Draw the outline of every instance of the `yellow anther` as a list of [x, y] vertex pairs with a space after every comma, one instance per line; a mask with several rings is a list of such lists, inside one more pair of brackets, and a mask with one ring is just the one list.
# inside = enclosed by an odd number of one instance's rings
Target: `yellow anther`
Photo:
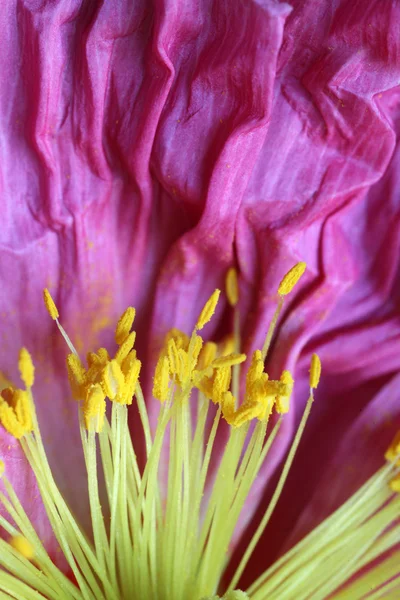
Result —
[[251, 364], [247, 372], [246, 377], [246, 396], [251, 395], [253, 391], [254, 387], [259, 381], [263, 374], [264, 370], [264, 362], [262, 358], [262, 354], [260, 350], [256, 350], [252, 356]]
[[226, 356], [231, 354], [236, 351], [235, 350], [236, 344], [234, 335], [228, 335], [227, 337], [226, 335], [218, 346], [219, 352], [221, 356]]
[[391, 462], [400, 461], [400, 431], [398, 431], [395, 436], [391, 444], [385, 454], [385, 459], [389, 462]]
[[310, 388], [315, 389], [316, 389], [319, 383], [321, 372], [321, 363], [319, 358], [317, 354], [313, 353], [311, 360], [310, 375]]
[[195, 327], [196, 330], [200, 330], [209, 322], [213, 315], [215, 311], [219, 298], [220, 294], [220, 290], [216, 289], [206, 303], [204, 307], [201, 312]]
[[89, 368], [96, 364], [98, 364], [99, 360], [99, 359], [96, 353], [91, 351], [92, 352], [88, 352], [86, 356], [87, 363]]
[[264, 410], [263, 406], [258, 404], [243, 404], [233, 415], [229, 422], [229, 424], [236, 428], [241, 426], [247, 422], [255, 418], [260, 418]]
[[179, 362], [178, 377], [181, 384], [187, 380], [190, 376], [189, 364], [188, 357], [188, 353], [184, 350], [181, 348], [178, 350]]
[[280, 388], [279, 393], [276, 397], [276, 402], [275, 406], [278, 413], [281, 414], [286, 414], [289, 410], [291, 393], [292, 393], [294, 381], [289, 371], [283, 371], [280, 379], [280, 383], [283, 384]]
[[43, 291], [44, 302], [47, 310], [50, 316], [53, 320], [55, 320], [59, 317], [59, 313], [54, 301], [48, 289], [46, 287]]
[[178, 349], [176, 345], [175, 339], [172, 338], [168, 340], [167, 348], [169, 363], [171, 374], [175, 375], [178, 374], [180, 366], [180, 361]]
[[26, 434], [32, 432], [32, 418], [29, 397], [25, 390], [7, 388], [3, 390], [0, 396], [0, 422], [3, 426], [11, 435], [17, 439], [21, 439]]
[[72, 353], [67, 356], [66, 360], [68, 376], [72, 394], [75, 399], [80, 400], [84, 398], [85, 392], [86, 372], [78, 356]]
[[197, 335], [193, 335], [190, 342], [191, 359], [191, 363], [189, 366], [190, 373], [188, 374], [191, 376], [193, 369], [196, 367], [198, 360], [203, 344], [203, 339]]
[[167, 347], [169, 339], [174, 339], [177, 349], [183, 348], [184, 350], [188, 350], [189, 344], [189, 337], [183, 332], [176, 328], [173, 328], [166, 334], [164, 343]]
[[193, 358], [197, 361], [203, 345], [203, 340], [201, 336], [195, 335], [192, 338], [191, 344], [191, 348], [192, 358]]
[[200, 353], [197, 366], [198, 370], [203, 370], [208, 368], [211, 364], [214, 359], [215, 359], [217, 351], [217, 345], [212, 342], [206, 342], [203, 347]]
[[287, 274], [283, 278], [280, 284], [278, 289], [278, 293], [280, 296], [284, 296], [291, 292], [293, 288], [297, 283], [301, 277], [304, 273], [306, 268], [306, 262], [299, 262], [291, 268]]
[[122, 371], [120, 366], [116, 360], [112, 360], [106, 364], [102, 371], [102, 386], [104, 391], [106, 395], [110, 400], [114, 400], [116, 396], [121, 394], [123, 391], [125, 383], [125, 379]]
[[127, 376], [133, 364], [137, 361], [137, 357], [136, 350], [132, 349], [130, 352], [121, 364], [121, 370], [125, 377]]
[[398, 493], [400, 493], [400, 474], [398, 474], [389, 482], [389, 486], [392, 491]]
[[98, 367], [104, 367], [110, 360], [110, 356], [108, 352], [105, 348], [99, 348], [97, 352], [88, 352], [86, 357], [87, 359], [88, 366], [91, 367], [95, 365]]
[[20, 424], [27, 433], [33, 431], [33, 423], [32, 418], [31, 407], [29, 398], [28, 393], [24, 390], [17, 389], [14, 393], [14, 408], [17, 419]]
[[115, 355], [115, 359], [120, 365], [127, 356], [132, 349], [134, 345], [136, 337], [136, 333], [134, 331], [130, 333], [119, 347]]
[[135, 317], [136, 312], [134, 307], [128, 307], [121, 316], [117, 324], [115, 335], [115, 340], [118, 345], [122, 344], [129, 334], [133, 324]]
[[168, 396], [169, 372], [169, 359], [165, 356], [160, 356], [160, 357], [157, 363], [154, 377], [153, 392], [153, 396], [161, 402], [165, 402]]
[[129, 405], [132, 404], [132, 399], [135, 393], [136, 387], [138, 380], [141, 368], [141, 363], [136, 357], [136, 352], [133, 350], [125, 359], [122, 365], [122, 371], [125, 377], [125, 386], [122, 394], [117, 396], [114, 401], [116, 402]]
[[103, 390], [100, 384], [90, 385], [87, 391], [83, 406], [83, 413], [85, 424], [87, 430], [94, 431], [98, 433], [102, 430], [106, 408], [105, 395]]
[[245, 354], [237, 354], [234, 353], [224, 356], [218, 358], [213, 361], [211, 366], [215, 368], [229, 367], [235, 365], [243, 363], [247, 358]]
[[0, 399], [0, 422], [6, 431], [12, 435], [15, 439], [20, 439], [24, 436], [26, 432], [18, 420], [14, 410], [1, 396]]
[[15, 408], [15, 392], [14, 388], [10, 387], [9, 388], [5, 388], [1, 391], [0, 395], [7, 403], [7, 404], [13, 408]]
[[0, 462], [0, 478], [1, 478], [5, 471], [5, 465], [3, 461], [1, 459]]
[[110, 360], [110, 356], [106, 348], [102, 347], [98, 349], [97, 354], [98, 358], [100, 362], [103, 366]]
[[238, 303], [239, 293], [238, 280], [236, 268], [232, 267], [227, 272], [225, 285], [226, 287], [226, 294], [230, 305], [233, 307]]
[[34, 382], [34, 374], [35, 370], [30, 353], [28, 351], [26, 348], [21, 348], [19, 355], [19, 360], [18, 365], [21, 377], [22, 380], [27, 388], [31, 387]]
[[35, 554], [34, 548], [30, 542], [22, 535], [17, 535], [10, 538], [9, 543], [12, 547], [25, 557], [26, 559], [31, 560], [34, 558]]
[[224, 397], [224, 395], [229, 389], [231, 381], [231, 367], [222, 367], [217, 370], [215, 374], [213, 384], [212, 395], [211, 400], [215, 403], [222, 404]]

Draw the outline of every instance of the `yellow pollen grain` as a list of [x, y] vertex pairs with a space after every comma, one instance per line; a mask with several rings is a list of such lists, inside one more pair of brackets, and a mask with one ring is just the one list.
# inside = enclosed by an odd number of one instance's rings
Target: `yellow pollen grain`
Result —
[[9, 542], [12, 547], [29, 560], [33, 559], [35, 555], [34, 547], [32, 545], [23, 535], [17, 535], [10, 538]]
[[133, 324], [135, 317], [136, 312], [134, 307], [128, 307], [121, 316], [117, 324], [115, 335], [115, 340], [118, 345], [122, 344], [129, 334]]
[[245, 354], [239, 354], [233, 353], [228, 355], [220, 357], [216, 359], [212, 362], [212, 367], [216, 368], [227, 367], [243, 363], [247, 357]]
[[315, 389], [316, 389], [319, 383], [321, 372], [321, 362], [318, 355], [314, 353], [312, 356], [311, 360], [310, 375], [310, 388]]
[[3, 461], [1, 459], [0, 462], [0, 478], [1, 478], [5, 471], [5, 465]]
[[287, 274], [283, 278], [278, 288], [278, 294], [281, 296], [285, 296], [290, 293], [301, 277], [304, 273], [306, 268], [306, 262], [299, 262], [291, 268]]
[[237, 271], [233, 266], [227, 272], [225, 285], [227, 298], [230, 305], [234, 307], [237, 305], [239, 297], [239, 292]]
[[206, 303], [204, 307], [201, 312], [195, 327], [196, 330], [200, 330], [209, 322], [213, 315], [217, 306], [220, 294], [220, 290], [216, 289]]
[[47, 310], [50, 316], [53, 320], [55, 320], [59, 317], [59, 313], [54, 301], [48, 289], [46, 287], [43, 291], [44, 302]]
[[168, 389], [169, 377], [169, 359], [165, 356], [161, 356], [158, 361], [157, 364], [154, 377], [153, 392], [153, 396], [157, 399], [163, 404], [166, 400], [168, 396], [169, 387]]
[[18, 365], [21, 377], [22, 380], [27, 388], [31, 387], [34, 382], [34, 375], [35, 369], [32, 360], [31, 356], [27, 349], [23, 347], [20, 351]]

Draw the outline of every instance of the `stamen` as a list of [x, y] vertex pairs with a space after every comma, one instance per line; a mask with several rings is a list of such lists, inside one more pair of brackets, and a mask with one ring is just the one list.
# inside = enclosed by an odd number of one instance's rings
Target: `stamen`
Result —
[[3, 426], [11, 435], [17, 439], [21, 439], [26, 434], [32, 431], [33, 427], [31, 410], [31, 406], [28, 394], [25, 390], [6, 388], [0, 393], [0, 422]]
[[121, 367], [125, 380], [125, 384], [123, 393], [116, 396], [115, 402], [122, 404], [128, 405], [132, 404], [132, 399], [135, 393], [141, 368], [141, 361], [136, 358], [136, 351], [132, 351], [124, 360]]
[[235, 268], [231, 267], [228, 271], [226, 277], [226, 283], [225, 285], [226, 289], [226, 293], [230, 306], [234, 307], [237, 305], [239, 297], [239, 290], [237, 272]]
[[264, 361], [265, 361], [269, 348], [275, 328], [283, 306], [284, 297], [290, 293], [303, 274], [306, 268], [306, 262], [299, 262], [293, 267], [292, 267], [282, 280], [278, 288], [278, 293], [280, 297], [278, 304], [270, 324], [262, 350], [262, 356]]
[[283, 371], [282, 376], [281, 374], [280, 382], [282, 385], [279, 390], [279, 393], [276, 397], [276, 409], [279, 414], [286, 414], [289, 410], [289, 404], [291, 395], [293, 389], [294, 381], [289, 371]]
[[275, 508], [281, 494], [292, 464], [309, 416], [314, 397], [310, 394], [301, 420], [287, 457], [280, 477], [277, 486], [266, 511], [243, 556], [228, 587], [228, 591], [233, 590], [240, 578], [262, 534], [266, 527]]
[[321, 372], [321, 362], [317, 354], [313, 353], [311, 361], [310, 376], [310, 388], [315, 389], [316, 389], [319, 383]]
[[153, 396], [157, 399], [162, 403], [163, 403], [167, 400], [169, 388], [168, 386], [169, 382], [169, 362], [167, 356], [161, 356], [158, 361], [156, 367], [154, 379], [153, 392]]
[[115, 333], [115, 340], [118, 345], [122, 344], [126, 338], [129, 334], [133, 324], [135, 318], [136, 310], [132, 307], [128, 307], [121, 316], [118, 322]]
[[134, 346], [135, 341], [136, 337], [136, 333], [134, 331], [130, 333], [119, 347], [115, 355], [115, 359], [120, 365], [127, 356]]
[[390, 480], [389, 484], [390, 488], [393, 492], [400, 493], [400, 474], [398, 474], [391, 480]]
[[55, 320], [59, 318], [59, 313], [55, 303], [48, 289], [46, 287], [43, 291], [44, 302], [47, 310], [50, 316], [53, 320]]
[[102, 372], [102, 378], [103, 388], [106, 395], [110, 400], [114, 400], [116, 396], [122, 393], [125, 383], [125, 379], [122, 371], [120, 366], [115, 359], [107, 363]]
[[98, 433], [102, 431], [106, 408], [105, 395], [103, 389], [99, 384], [89, 386], [83, 406], [83, 411], [85, 422], [86, 430], [93, 430]]
[[170, 370], [172, 375], [178, 375], [180, 367], [180, 363], [179, 352], [175, 340], [172, 338], [168, 340], [167, 347], [169, 363]]
[[233, 353], [228, 355], [220, 357], [212, 361], [212, 367], [216, 368], [228, 367], [242, 363], [246, 360], [247, 356], [244, 354], [235, 354]]
[[400, 465], [400, 429], [396, 434], [392, 442], [387, 450], [385, 454], [385, 459], [389, 462], [394, 462], [399, 461], [399, 467]]
[[201, 312], [195, 327], [196, 330], [200, 330], [209, 322], [213, 315], [215, 311], [219, 298], [220, 294], [220, 290], [216, 289], [211, 296], [205, 305]]
[[281, 296], [285, 296], [290, 293], [301, 277], [304, 273], [307, 266], [305, 262], [299, 262], [291, 268], [281, 281], [281, 282], [278, 288], [278, 294]]
[[66, 363], [67, 367], [68, 377], [72, 393], [74, 398], [78, 400], [82, 400], [85, 394], [86, 372], [79, 358], [76, 354], [69, 354], [66, 359]]
[[213, 342], [206, 342], [203, 347], [200, 353], [198, 361], [198, 366], [197, 364], [199, 370], [206, 370], [211, 364], [215, 358], [217, 353], [217, 345]]
[[10, 545], [26, 558], [31, 561], [35, 556], [35, 552], [33, 547], [24, 536], [20, 535], [12, 536], [9, 541]]
[[34, 379], [34, 375], [35, 369], [32, 360], [31, 356], [26, 348], [21, 348], [19, 356], [19, 361], [18, 365], [21, 377], [22, 380], [27, 388], [33, 387]]

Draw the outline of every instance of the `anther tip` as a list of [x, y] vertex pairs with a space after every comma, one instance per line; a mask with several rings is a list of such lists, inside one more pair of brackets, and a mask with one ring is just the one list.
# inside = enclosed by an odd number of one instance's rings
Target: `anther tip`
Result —
[[319, 383], [321, 372], [321, 362], [318, 355], [314, 353], [312, 356], [311, 360], [310, 375], [310, 388], [312, 389], [316, 389]]
[[307, 266], [305, 262], [299, 262], [293, 266], [283, 278], [278, 288], [278, 294], [281, 296], [285, 296], [290, 293], [304, 273]]
[[43, 291], [43, 296], [45, 305], [48, 312], [50, 316], [53, 320], [55, 320], [59, 317], [59, 313], [54, 301], [48, 289], [46, 287]]

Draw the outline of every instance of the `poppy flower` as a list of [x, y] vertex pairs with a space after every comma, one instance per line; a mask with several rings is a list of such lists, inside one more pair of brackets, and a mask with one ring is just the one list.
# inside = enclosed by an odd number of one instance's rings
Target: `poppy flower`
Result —
[[[292, 470], [256, 553], [240, 583], [248, 590], [256, 577], [346, 501], [381, 467], [383, 456], [400, 423], [395, 374], [399, 369], [398, 272], [399, 229], [398, 172], [399, 92], [398, 7], [396, 3], [311, 1], [226, 3], [119, 2], [91, 3], [28, 0], [7, 4], [1, 24], [5, 41], [1, 77], [1, 109], [4, 119], [2, 174], [2, 223], [0, 248], [2, 363], [5, 389], [18, 382], [17, 355], [22, 345], [30, 349], [36, 366], [35, 399], [42, 433], [55, 481], [85, 532], [91, 528], [86, 475], [76, 417], [65, 375], [65, 350], [44, 312], [40, 291], [47, 286], [55, 297], [64, 325], [80, 355], [99, 347], [112, 348], [112, 326], [128, 304], [137, 307], [137, 349], [145, 398], [151, 398], [153, 372], [167, 331], [174, 327], [189, 334], [204, 303], [234, 263], [239, 273], [241, 349], [249, 358], [262, 347], [266, 326], [275, 311], [276, 291], [283, 273], [299, 260], [308, 262], [306, 274], [283, 308], [265, 368], [275, 382], [286, 369], [296, 380], [291, 408], [249, 495], [232, 540], [233, 562], [239, 563], [270, 497], [304, 409], [311, 356], [315, 351], [323, 362], [323, 378]], [[0, 447], [5, 470], [55, 564], [66, 568], [40, 502], [36, 480], [14, 438], [1, 430]], [[219, 343], [230, 329], [230, 304], [222, 298], [206, 335]], [[148, 401], [150, 426], [156, 425], [159, 404]], [[227, 438], [221, 433], [215, 443], [223, 449]], [[139, 461], [145, 462], [145, 447], [138, 447]]]

